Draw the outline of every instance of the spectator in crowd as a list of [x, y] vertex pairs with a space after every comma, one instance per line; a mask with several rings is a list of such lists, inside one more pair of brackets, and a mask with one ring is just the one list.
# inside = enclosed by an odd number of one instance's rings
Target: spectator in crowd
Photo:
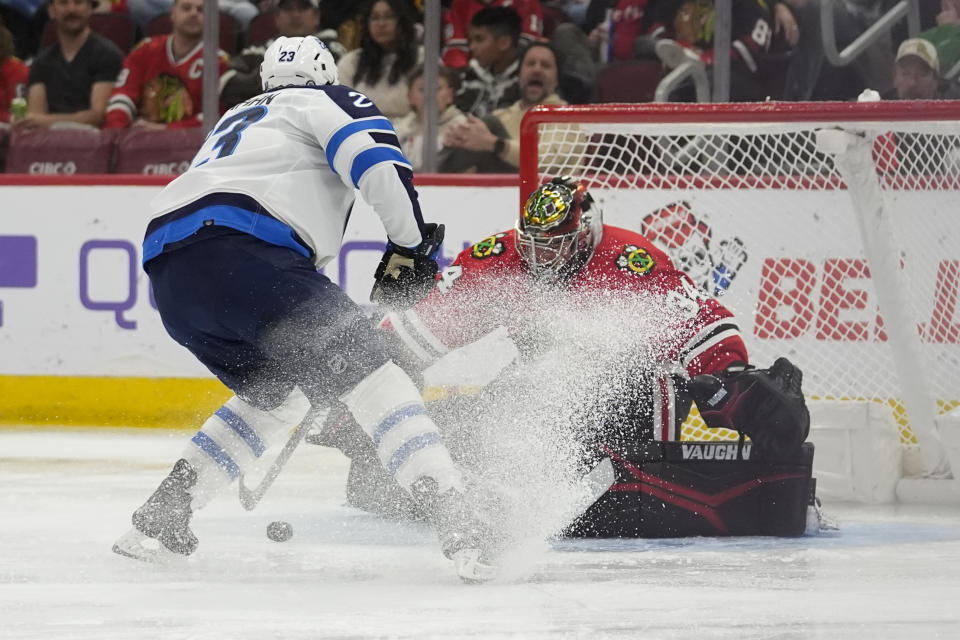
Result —
[[29, 73], [28, 67], [18, 58], [14, 54], [14, 43], [12, 35], [0, 20], [0, 123], [9, 123], [11, 118], [11, 102], [16, 98], [23, 98]]
[[946, 81], [955, 81], [960, 75], [960, 0], [941, 0], [941, 11], [936, 17], [936, 26], [920, 33], [919, 36], [933, 43], [937, 50], [940, 66], [940, 75]]
[[[203, 0], [175, 0], [171, 9], [172, 32], [166, 35], [145, 39], [134, 48], [124, 61], [108, 104], [105, 127], [112, 128], [138, 127], [158, 129], [169, 127], [180, 128], [200, 125], [202, 120], [203, 32]], [[221, 76], [226, 70], [228, 59], [226, 53], [219, 51], [219, 72]]]
[[[883, 93], [888, 92], [892, 86], [892, 71], [894, 60], [894, 45], [889, 33], [881, 34], [878, 39], [847, 66], [837, 67], [825, 62], [820, 15], [820, 2], [829, 0], [784, 0], [796, 17], [799, 26], [798, 45], [786, 69], [783, 98], [787, 100], [851, 100], [868, 87]], [[882, 16], [886, 5], [882, 0], [847, 0], [832, 2], [837, 50], [841, 51]]]
[[47, 12], [39, 10], [47, 4], [47, 0], [0, 0], [0, 19], [10, 31], [14, 41], [14, 55], [23, 60], [31, 59], [38, 51], [41, 43], [41, 34], [47, 19]]
[[[582, 24], [583, 31], [588, 34], [588, 40], [596, 58], [609, 62], [644, 58], [657, 59], [654, 45], [657, 39], [672, 36], [672, 21], [678, 10], [690, 3], [684, 0], [591, 0]], [[783, 33], [788, 46], [796, 46], [799, 35], [799, 27], [791, 10], [784, 0], [773, 0], [772, 5], [774, 33]], [[700, 2], [701, 11], [713, 2]], [[705, 19], [710, 20], [710, 14], [702, 14]], [[745, 19], [750, 20], [751, 16], [747, 14]], [[806, 0], [794, 0], [801, 3]]]
[[418, 44], [412, 8], [406, 0], [374, 0], [367, 4], [363, 13], [366, 25], [359, 48], [347, 53], [338, 64], [341, 82], [368, 96], [388, 119], [395, 121], [409, 113], [410, 107], [407, 98], [408, 80], [415, 67], [423, 62], [423, 48]]
[[550, 43], [536, 42], [526, 48], [520, 57], [520, 99], [509, 107], [497, 111], [491, 116], [482, 119], [469, 115], [467, 120], [450, 128], [443, 141], [444, 145], [439, 162], [439, 171], [444, 172], [478, 172], [482, 173], [515, 172], [519, 164], [519, 137], [521, 120], [528, 110], [538, 104], [567, 104], [556, 94], [558, 78], [557, 57]]
[[102, 126], [113, 83], [123, 62], [123, 54], [114, 43], [92, 31], [89, 26], [94, 3], [89, 0], [52, 0], [48, 7], [50, 19], [55, 23], [57, 41], [38, 55], [31, 65], [27, 91], [28, 115], [17, 121], [16, 126], [21, 129], [47, 128], [55, 124], [67, 123], [97, 127]]
[[459, 69], [467, 66], [470, 58], [468, 43], [468, 28], [475, 14], [484, 8], [496, 6], [513, 8], [521, 17], [521, 43], [525, 46], [540, 39], [542, 35], [543, 24], [543, 15], [539, 0], [453, 0], [444, 17], [443, 38], [443, 65]]
[[[873, 154], [879, 174], [930, 175], [945, 170], [955, 175], [960, 164], [960, 154], [938, 136], [924, 133], [910, 133], [891, 131], [878, 136], [874, 144]], [[899, 45], [893, 71], [893, 89], [881, 95], [886, 99], [899, 100], [931, 100], [960, 98], [960, 91], [957, 86], [944, 83], [940, 73], [940, 61], [936, 47], [926, 39], [917, 37], [905, 40]], [[859, 97], [859, 101], [871, 101], [877, 99], [877, 91], [866, 91]]]
[[468, 38], [471, 58], [455, 101], [458, 108], [465, 113], [482, 117], [514, 103], [519, 97], [518, 77], [519, 67], [519, 43], [521, 28], [521, 16], [510, 7], [486, 7], [475, 13], [468, 28]]
[[[765, 0], [733, 0], [731, 20], [730, 77], [730, 99], [736, 101], [759, 101], [782, 94], [781, 82], [771, 83], [769, 76], [780, 71], [769, 67], [767, 57], [774, 35], [774, 20], [771, 8]], [[698, 61], [707, 67], [712, 67], [715, 53], [713, 47], [715, 5], [712, 0], [688, 0], [676, 7], [667, 21], [667, 37], [656, 41], [655, 51], [667, 67], [674, 68], [688, 60]]]
[[559, 84], [564, 95], [573, 102], [589, 102], [600, 70], [607, 63], [643, 58], [659, 63], [653, 48], [654, 41], [666, 32], [664, 14], [670, 6], [669, 0], [590, 0], [580, 25], [572, 23], [564, 23], [557, 27], [551, 40], [557, 50], [561, 72]]
[[[774, 35], [781, 35], [789, 48], [794, 48], [799, 44], [800, 32], [800, 27], [796, 16], [790, 2], [783, 0], [778, 0], [773, 3]], [[792, 0], [795, 2], [802, 2], [805, 0]]]
[[956, 99], [960, 96], [955, 86], [946, 85], [941, 79], [939, 58], [937, 48], [930, 41], [919, 37], [905, 40], [899, 45], [893, 71], [893, 89], [882, 96], [887, 99], [908, 100]]
[[[402, 150], [416, 172], [422, 170], [423, 160], [423, 143], [425, 130], [424, 115], [424, 75], [423, 66], [416, 69], [411, 77], [408, 98], [412, 111], [395, 123], [395, 131], [400, 141]], [[441, 67], [438, 72], [437, 109], [438, 117], [437, 138], [435, 145], [438, 149], [442, 146], [441, 142], [450, 128], [466, 120], [466, 117], [452, 102], [460, 81], [459, 73], [453, 69]]]
[[[318, 0], [281, 0], [277, 5], [274, 18], [277, 35], [289, 37], [300, 37], [314, 35], [324, 42], [337, 62], [345, 53], [345, 49], [337, 39], [337, 32], [332, 29], [321, 29], [321, 12]], [[263, 60], [264, 53], [274, 39], [261, 43], [252, 43], [239, 55], [231, 59], [230, 66], [221, 81], [221, 101], [225, 110], [261, 92], [260, 66]]]
[[[338, 40], [336, 30], [321, 25], [326, 24], [326, 10], [322, 8], [319, 0], [280, 0], [273, 11], [276, 36], [301, 37], [309, 35], [314, 35], [323, 40], [337, 62], [347, 51]], [[249, 45], [265, 48], [274, 41], [272, 37], [266, 41], [248, 41]]]
[[646, 36], [657, 38], [667, 34], [667, 22], [671, 13], [676, 7], [676, 3], [669, 0], [590, 0], [582, 25], [582, 31], [586, 34], [589, 45], [595, 59], [605, 62], [630, 60], [636, 57], [655, 57], [652, 47], [642, 42], [638, 43], [636, 39]]

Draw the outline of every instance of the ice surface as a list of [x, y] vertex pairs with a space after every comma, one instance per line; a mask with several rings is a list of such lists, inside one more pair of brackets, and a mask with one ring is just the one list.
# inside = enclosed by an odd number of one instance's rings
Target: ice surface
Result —
[[[219, 497], [194, 520], [201, 545], [194, 556], [174, 566], [146, 565], [111, 554], [110, 545], [128, 526], [130, 514], [162, 479], [190, 436], [188, 432], [17, 429], [0, 432], [0, 638], [180, 639], [371, 638], [735, 638], [740, 639], [959, 638], [960, 629], [960, 508], [882, 507], [825, 504], [827, 511], [842, 523], [839, 534], [795, 539], [735, 538], [719, 539], [572, 541], [523, 549], [505, 578], [480, 587], [460, 584], [426, 526], [382, 521], [342, 505], [347, 460], [334, 451], [303, 445], [256, 511], [243, 512], [234, 492]], [[293, 524], [294, 537], [286, 543], [269, 542], [264, 531], [271, 520], [287, 520]]]

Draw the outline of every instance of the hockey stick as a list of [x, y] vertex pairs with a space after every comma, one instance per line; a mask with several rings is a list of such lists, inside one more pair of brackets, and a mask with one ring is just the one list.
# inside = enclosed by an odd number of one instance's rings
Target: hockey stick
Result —
[[312, 406], [302, 421], [296, 428], [259, 483], [250, 489], [244, 482], [244, 474], [240, 475], [238, 481], [240, 502], [244, 509], [249, 511], [254, 509], [279, 475], [296, 448], [304, 438], [317, 418], [322, 414], [326, 416], [329, 411], [328, 407], [320, 407]]

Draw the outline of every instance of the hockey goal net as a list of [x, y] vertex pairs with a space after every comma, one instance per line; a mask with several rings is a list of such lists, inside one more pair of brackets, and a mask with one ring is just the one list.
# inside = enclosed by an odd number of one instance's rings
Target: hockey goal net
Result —
[[[552, 176], [569, 175], [586, 180], [602, 206], [606, 223], [640, 231], [660, 246], [703, 288], [734, 310], [754, 363], [765, 367], [784, 354], [804, 370], [804, 391], [810, 401], [837, 400], [868, 402], [888, 409], [905, 447], [916, 446], [928, 471], [944, 460], [935, 424], [937, 416], [960, 405], [960, 192], [960, 112], [950, 102], [849, 104], [817, 103], [591, 105], [535, 108], [525, 116], [521, 135], [521, 197]], [[731, 435], [707, 430], [694, 414], [683, 428], [686, 439], [709, 439]]]

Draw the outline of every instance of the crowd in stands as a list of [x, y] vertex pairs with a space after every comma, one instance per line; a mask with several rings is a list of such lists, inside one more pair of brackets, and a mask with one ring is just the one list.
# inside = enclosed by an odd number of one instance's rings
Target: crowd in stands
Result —
[[[341, 82], [369, 96], [392, 122], [415, 169], [421, 169], [424, 140], [423, 64], [428, 55], [440, 61], [437, 96], [439, 171], [446, 172], [515, 172], [519, 155], [518, 132], [523, 114], [534, 105], [649, 100], [666, 73], [682, 64], [709, 71], [714, 62], [714, 0], [443, 0], [442, 50], [424, 51], [423, 0], [220, 0], [220, 102], [224, 110], [260, 93], [259, 66], [266, 48], [275, 37], [315, 35], [325, 42], [338, 62]], [[69, 149], [68, 137], [79, 131], [98, 131], [114, 157], [107, 167], [117, 169], [116, 155], [129, 139], [164, 146], [147, 133], [202, 128], [203, 0], [0, 0], [0, 163], [37, 135]], [[885, 99], [960, 99], [960, 0], [920, 2], [922, 33], [908, 38], [905, 26], [883, 35], [849, 66], [833, 66], [825, 57], [820, 30], [820, 3], [830, 0], [732, 0], [730, 99], [734, 101], [787, 100], [853, 100], [865, 89], [874, 89]], [[878, 20], [889, 4], [881, 0], [834, 0], [833, 7], [838, 51]], [[674, 87], [670, 101], [696, 100], [691, 80]], [[177, 142], [181, 156], [199, 136], [186, 131]], [[158, 164], [175, 172], [183, 165], [173, 161]]]

